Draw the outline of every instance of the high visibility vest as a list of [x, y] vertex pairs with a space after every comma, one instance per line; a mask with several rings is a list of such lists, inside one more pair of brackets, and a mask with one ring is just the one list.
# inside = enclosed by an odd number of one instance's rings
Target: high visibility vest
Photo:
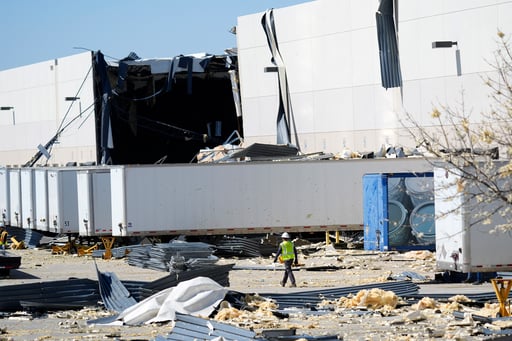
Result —
[[283, 260], [295, 259], [294, 249], [294, 246], [292, 242], [290, 241], [283, 241], [281, 244], [281, 253]]

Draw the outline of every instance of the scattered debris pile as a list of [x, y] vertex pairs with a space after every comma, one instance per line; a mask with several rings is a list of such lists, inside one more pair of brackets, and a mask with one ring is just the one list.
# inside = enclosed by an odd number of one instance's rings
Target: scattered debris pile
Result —
[[[226, 340], [259, 340], [264, 341], [301, 340], [378, 339], [388, 335], [397, 335], [409, 340], [441, 339], [484, 340], [490, 336], [512, 335], [512, 319], [497, 316], [499, 305], [494, 292], [471, 286], [465, 295], [433, 288], [438, 284], [414, 272], [432, 273], [434, 261], [431, 251], [389, 252], [372, 252], [352, 250], [337, 250], [332, 247], [311, 244], [301, 258], [305, 264], [297, 275], [304, 288], [276, 290], [279, 275], [274, 274], [269, 259], [240, 259], [241, 265], [233, 271], [234, 264], [204, 266], [170, 273], [166, 276], [151, 282], [119, 280], [114, 273], [98, 272], [98, 281], [69, 279], [60, 283], [45, 283], [45, 290], [41, 290], [42, 284], [3, 286], [4, 299], [0, 311], [10, 311], [4, 308], [10, 305], [14, 315], [21, 310], [69, 310], [61, 315], [72, 316], [71, 307], [82, 310], [70, 324], [83, 322], [90, 326], [81, 328], [82, 333], [103, 333], [109, 337], [120, 337], [130, 326], [160, 331], [156, 340], [210, 339], [223, 336]], [[232, 291], [229, 287], [229, 275], [234, 282], [252, 288], [250, 293]], [[307, 270], [326, 271], [322, 276], [312, 274]], [[425, 288], [435, 293], [420, 294]], [[325, 266], [336, 260], [336, 266]], [[210, 296], [212, 287], [217, 294]], [[261, 270], [261, 275], [257, 274], [252, 270]], [[169, 299], [173, 292], [176, 300]], [[191, 310], [204, 312], [191, 314]], [[154, 253], [166, 254], [163, 250]]]
[[0, 311], [10, 312], [20, 310], [41, 310], [64, 309], [77, 309], [86, 306], [95, 306], [100, 298], [97, 281], [86, 279], [68, 279], [68, 280], [10, 285], [2, 286], [2, 294], [3, 298], [0, 302]]
[[[24, 248], [24, 247], [33, 248], [38, 247], [43, 236], [43, 235], [35, 230], [31, 229], [20, 228], [7, 226], [6, 229], [8, 233], [8, 243], [10, 243], [12, 248]], [[23, 247], [16, 247], [16, 245], [20, 245], [17, 243], [23, 243]]]
[[174, 240], [169, 243], [159, 243], [152, 245], [146, 245], [132, 246], [127, 256], [127, 263], [134, 266], [172, 273], [177, 273], [195, 268], [208, 267], [215, 263], [219, 259], [213, 255], [214, 251], [213, 247], [208, 244], [200, 242], [186, 242]]
[[[215, 248], [215, 254], [219, 256], [232, 257], [232, 256], [239, 257], [259, 257], [268, 255], [275, 250], [276, 246], [274, 244], [270, 244], [264, 239], [258, 236], [254, 237], [225, 236], [224, 236], [223, 236], [211, 242], [213, 243]], [[272, 250], [269, 254], [269, 247]]]

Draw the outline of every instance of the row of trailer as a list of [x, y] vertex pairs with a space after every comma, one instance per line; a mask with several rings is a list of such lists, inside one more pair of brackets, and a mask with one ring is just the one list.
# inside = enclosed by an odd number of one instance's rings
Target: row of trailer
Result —
[[0, 209], [3, 225], [59, 234], [71, 234], [85, 237], [106, 236], [205, 235], [263, 233], [288, 231], [293, 232], [309, 232], [363, 229], [363, 191], [362, 179], [365, 173], [420, 172], [432, 171], [431, 163], [421, 158], [392, 159], [319, 160], [266, 162], [244, 162], [201, 164], [143, 165], [68, 167], [0, 167]]
[[[45, 167], [9, 168], [0, 168], [0, 209], [2, 213], [2, 224], [7, 226], [30, 229], [57, 234], [71, 234], [87, 236], [111, 234], [110, 223], [110, 169], [101, 167], [92, 168], [88, 167]], [[89, 218], [92, 211], [94, 218], [98, 219], [98, 226], [104, 226], [96, 230], [90, 230]], [[89, 196], [94, 195], [98, 197], [93, 199]]]

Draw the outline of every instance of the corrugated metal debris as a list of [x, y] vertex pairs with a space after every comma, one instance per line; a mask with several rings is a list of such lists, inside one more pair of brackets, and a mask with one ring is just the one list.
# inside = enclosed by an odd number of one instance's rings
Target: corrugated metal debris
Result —
[[127, 255], [127, 263], [134, 266], [173, 273], [177, 273], [189, 269], [204, 267], [212, 265], [218, 260], [217, 257], [213, 256], [214, 250], [212, 246], [208, 244], [200, 242], [188, 242], [174, 241], [170, 243], [159, 243], [152, 245], [131, 246]]
[[256, 333], [249, 330], [236, 327], [229, 324], [219, 322], [212, 320], [181, 314], [176, 314], [175, 324], [170, 334], [166, 336], [158, 336], [154, 341], [166, 341], [201, 340], [211, 340], [222, 337], [226, 341], [233, 340], [242, 341], [263, 340], [256, 338]]
[[175, 324], [171, 332], [166, 336], [158, 336], [154, 341], [171, 341], [194, 340], [210, 340], [239, 341], [288, 341], [299, 340], [336, 341], [340, 339], [335, 335], [318, 336], [296, 335], [294, 329], [289, 330], [269, 331], [262, 331], [262, 337], [258, 337], [254, 331], [237, 327], [229, 324], [220, 322], [213, 320], [181, 314], [176, 314]]
[[136, 299], [132, 295], [130, 292], [123, 284], [114, 273], [110, 272], [100, 272], [96, 266], [97, 273], [101, 298], [106, 308], [110, 310], [119, 312], [137, 303]]
[[178, 274], [172, 274], [148, 283], [147, 282], [133, 281], [122, 281], [123, 285], [127, 288], [133, 297], [138, 301], [146, 298], [164, 289], [175, 286], [180, 282], [189, 280], [196, 277], [207, 277], [212, 279], [221, 285], [229, 288], [229, 271], [233, 268], [233, 264], [228, 264], [226, 265], [215, 265], [205, 268], [201, 268], [185, 271]]
[[[261, 240], [253, 238], [248, 238], [232, 236], [227, 236], [215, 242], [215, 246], [216, 250], [215, 254], [221, 256], [228, 256], [251, 257], [258, 257], [262, 256], [261, 249]], [[273, 249], [275, 250], [275, 246]]]
[[0, 311], [33, 310], [74, 309], [82, 308], [86, 306], [96, 306], [100, 298], [98, 287], [98, 282], [90, 279], [69, 279], [67, 280], [2, 286], [1, 290], [2, 294], [2, 298], [0, 301]]
[[15, 227], [7, 226], [6, 229], [8, 233], [8, 242], [10, 243], [12, 236], [19, 242], [23, 241], [25, 247], [32, 248], [38, 247], [43, 236], [44, 235], [32, 229], [19, 228]]
[[[465, 294], [469, 299], [477, 304], [482, 304], [489, 301], [496, 300], [496, 292], [483, 292], [481, 293], [471, 293]], [[428, 295], [424, 294], [419, 294], [407, 295], [404, 297], [411, 299], [416, 299], [418, 300], [426, 296], [436, 300], [447, 300], [458, 293], [429, 293]]]
[[264, 144], [260, 143], [254, 143], [254, 144], [235, 152], [231, 155], [231, 159], [242, 159], [249, 158], [254, 161], [269, 161], [281, 159], [289, 159], [293, 157], [298, 157], [298, 150], [295, 146], [287, 145]]
[[151, 282], [135, 281], [120, 281], [114, 273], [102, 273], [98, 271], [98, 281], [87, 279], [71, 279], [65, 280], [2, 286], [2, 300], [0, 300], [0, 311], [32, 310], [77, 309], [87, 306], [96, 306], [102, 299], [107, 309], [119, 311], [162, 290], [175, 286], [181, 282], [200, 276], [208, 277], [225, 287], [229, 287], [229, 272], [232, 268], [233, 264], [219, 266], [215, 266], [193, 270], [167, 276]]
[[409, 296], [417, 294], [419, 289], [418, 285], [409, 281], [400, 281], [396, 282], [392, 282], [374, 283], [370, 284], [355, 286], [334, 288], [306, 291], [287, 293], [261, 293], [260, 296], [274, 300], [278, 305], [280, 309], [295, 307], [316, 308], [316, 306], [324, 300], [330, 300], [335, 299], [352, 294], [356, 294], [358, 291], [366, 289], [379, 288], [388, 291], [392, 291], [399, 297]]
[[175, 314], [179, 313], [197, 316], [209, 316], [226, 296], [228, 290], [211, 279], [204, 277], [197, 277], [187, 281], [181, 282], [176, 286], [167, 288], [125, 309], [114, 317], [87, 322], [91, 324], [111, 324], [136, 325], [170, 321], [175, 319]]

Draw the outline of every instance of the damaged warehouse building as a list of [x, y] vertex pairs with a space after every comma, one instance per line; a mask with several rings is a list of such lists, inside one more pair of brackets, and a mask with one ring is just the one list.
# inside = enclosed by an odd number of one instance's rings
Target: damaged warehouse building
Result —
[[122, 164], [185, 163], [192, 162], [198, 150], [219, 145], [225, 142], [234, 131], [241, 131], [241, 116], [236, 112], [239, 98], [237, 94], [237, 55], [212, 56], [179, 56], [171, 59], [143, 60], [134, 55], [122, 60], [116, 65], [107, 64], [101, 51], [93, 54], [95, 102], [95, 115], [98, 119], [96, 126], [97, 143], [100, 147], [98, 158], [104, 164]]
[[[489, 104], [488, 89], [481, 77], [497, 75], [487, 61], [494, 56], [496, 33], [511, 32], [512, 3], [482, 1], [424, 2], [391, 0], [316, 0], [295, 6], [238, 17], [236, 32], [237, 46], [220, 55], [206, 54], [182, 55], [166, 58], [140, 58], [134, 51], [121, 60], [111, 60], [100, 49], [0, 72], [0, 104], [10, 115], [0, 115], [0, 172], [8, 168], [11, 183], [22, 189], [22, 170], [48, 170], [46, 179], [64, 177], [64, 170], [71, 170], [88, 191], [97, 174], [102, 192], [73, 192], [77, 210], [73, 221], [63, 219], [47, 207], [35, 212], [16, 211], [12, 200], [6, 208], [0, 195], [0, 209], [13, 227], [31, 231], [44, 221], [43, 232], [103, 238], [158, 236], [216, 236], [257, 234], [279, 236], [282, 232], [299, 233], [320, 232], [328, 245], [332, 238], [329, 232], [374, 231], [364, 242], [374, 248], [360, 254], [322, 248], [319, 255], [304, 249], [300, 259], [314, 268], [334, 272], [334, 280], [322, 283], [313, 275], [302, 285], [318, 284], [320, 291], [279, 288], [291, 292], [262, 294], [280, 306], [270, 314], [279, 319], [288, 318], [288, 307], [299, 308], [289, 316], [330, 315], [335, 323], [316, 333], [335, 339], [341, 334], [381, 325], [392, 331], [418, 338], [450, 334], [452, 325], [444, 327], [447, 315], [432, 301], [427, 315], [415, 308], [426, 295], [411, 279], [416, 274], [376, 273], [394, 260], [405, 262], [395, 253], [380, 253], [396, 246], [388, 242], [388, 194], [380, 192], [384, 177], [377, 177], [363, 193], [363, 177], [367, 174], [395, 174], [402, 185], [407, 177], [420, 176], [432, 178], [434, 169], [418, 148], [421, 141], [410, 135], [402, 115], [409, 112], [421, 126], [433, 127], [431, 111], [437, 103], [456, 107], [463, 87], [465, 104], [481, 118]], [[160, 291], [160, 282], [141, 281], [119, 284], [114, 275], [98, 272], [98, 281], [86, 280], [92, 300], [108, 302], [122, 313], [127, 295], [141, 302]], [[378, 281], [406, 301], [392, 297], [396, 306], [377, 311], [355, 302], [353, 306], [340, 308], [335, 301], [356, 294], [363, 282]], [[217, 272], [224, 276], [244, 270], [239, 288], [250, 282], [253, 290], [265, 292], [268, 277], [279, 277], [256, 249], [260, 262], [254, 270], [228, 266]], [[463, 315], [465, 326], [454, 326], [461, 333], [481, 336], [495, 331], [479, 324], [496, 322], [483, 314], [480, 321], [465, 319], [470, 307], [456, 306], [460, 315], [448, 318], [452, 322]], [[84, 217], [78, 198], [88, 197], [82, 193], [96, 194], [107, 219]], [[221, 146], [233, 152], [226, 161], [262, 161], [198, 165], [201, 154]], [[436, 248], [435, 225], [430, 224], [426, 233], [408, 234], [401, 251], [428, 234], [429, 243], [412, 245], [415, 250]], [[443, 256], [457, 269], [465, 254], [454, 237]], [[3, 302], [15, 309], [49, 304], [30, 297]], [[431, 275], [435, 271], [430, 252], [427, 259], [406, 260]], [[178, 314], [174, 316], [182, 325], [213, 323]], [[482, 301], [470, 295], [471, 304], [483, 305], [497, 296], [486, 291]], [[366, 192], [379, 200], [364, 212], [363, 198]], [[11, 288], [14, 298], [19, 289], [28, 295], [44, 285]], [[428, 199], [431, 219], [435, 201], [432, 195]], [[169, 276], [163, 286], [172, 286], [177, 276]], [[146, 263], [148, 252], [143, 251], [138, 263]], [[427, 329], [422, 323], [428, 319], [436, 328]], [[252, 340], [256, 335], [244, 329], [240, 331]], [[495, 264], [510, 270], [510, 261]], [[375, 218], [370, 228], [365, 212]], [[510, 236], [504, 234], [499, 243], [508, 243]], [[53, 197], [70, 204], [55, 191]], [[329, 297], [327, 287], [334, 287], [335, 292]], [[342, 291], [336, 290], [339, 283], [346, 284]], [[322, 303], [331, 307], [320, 313]], [[224, 250], [233, 251], [234, 247], [226, 244]], [[210, 308], [220, 309], [216, 300]], [[357, 329], [348, 324], [358, 320]], [[278, 326], [294, 330], [283, 322]], [[450, 300], [445, 292], [439, 299]], [[368, 289], [380, 286], [370, 282]], [[246, 253], [251, 244], [242, 246]], [[237, 239], [231, 244], [244, 244]], [[108, 294], [120, 296], [118, 301]]]

